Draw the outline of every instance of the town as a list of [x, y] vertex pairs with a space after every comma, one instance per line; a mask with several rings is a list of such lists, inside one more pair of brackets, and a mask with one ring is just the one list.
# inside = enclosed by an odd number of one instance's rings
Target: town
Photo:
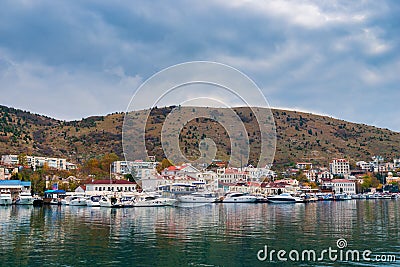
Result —
[[[239, 167], [235, 168], [228, 166], [228, 162], [215, 160], [208, 166], [195, 166], [189, 163], [185, 163], [174, 165], [167, 158], [158, 163], [153, 156], [146, 160], [122, 161], [114, 153], [104, 155], [101, 159], [90, 159], [82, 165], [77, 165], [69, 162], [63, 158], [32, 156], [23, 154], [17, 155], [2, 155], [0, 165], [0, 203], [5, 204], [1, 199], [8, 198], [10, 204], [19, 200], [21, 195], [28, 192], [38, 197], [44, 195], [60, 204], [60, 199], [67, 195], [82, 194], [88, 196], [103, 196], [117, 193], [121, 194], [137, 192], [169, 192], [168, 197], [175, 198], [180, 195], [189, 195], [198, 192], [210, 192], [214, 194], [213, 200], [223, 199], [228, 193], [235, 193], [243, 197], [247, 195], [255, 197], [247, 202], [268, 200], [280, 195], [295, 196], [302, 197], [302, 201], [321, 200], [342, 200], [356, 198], [392, 198], [397, 197], [399, 190], [399, 183], [400, 159], [395, 159], [391, 162], [387, 162], [380, 156], [373, 156], [369, 162], [361, 161], [351, 164], [349, 160], [342, 158], [335, 158], [330, 161], [329, 166], [319, 166], [309, 162], [294, 162], [282, 170], [269, 166], [261, 168], [252, 166]], [[296, 199], [290, 197], [286, 201]]]

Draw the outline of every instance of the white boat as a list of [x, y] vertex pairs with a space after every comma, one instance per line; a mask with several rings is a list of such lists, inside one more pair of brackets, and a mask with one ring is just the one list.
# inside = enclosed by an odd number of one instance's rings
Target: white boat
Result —
[[178, 197], [178, 201], [182, 202], [183, 203], [211, 203], [216, 202], [217, 198], [216, 198], [215, 194], [208, 192], [197, 192], [192, 194], [180, 196]]
[[11, 205], [12, 203], [12, 199], [11, 192], [8, 190], [4, 190], [0, 192], [0, 205]]
[[248, 195], [240, 192], [236, 192], [234, 193], [230, 193], [225, 196], [222, 201], [224, 203], [252, 203], [257, 201], [257, 197], [256, 196]]
[[160, 197], [156, 195], [142, 195], [136, 197], [133, 202], [133, 206], [136, 207], [151, 207], [166, 206], [170, 206], [176, 203], [176, 199], [161, 197]]
[[306, 201], [300, 197], [295, 197], [288, 193], [283, 193], [279, 195], [268, 196], [267, 198], [269, 202], [274, 203], [302, 203]]
[[92, 207], [100, 207], [100, 202], [101, 196], [99, 196], [95, 195], [97, 196], [92, 196], [88, 197], [86, 201], [87, 205], [87, 206]]
[[72, 196], [66, 196], [66, 197], [60, 200], [61, 205], [69, 205], [72, 198]]
[[21, 192], [19, 195], [18, 199], [16, 200], [16, 204], [19, 205], [33, 205], [34, 199], [34, 197], [29, 193], [31, 192]]
[[99, 201], [100, 207], [118, 208], [120, 208], [124, 207], [119, 198], [118, 198], [114, 196], [102, 196], [100, 200]]
[[71, 206], [86, 206], [87, 204], [87, 200], [82, 196], [74, 196], [70, 199], [69, 204]]

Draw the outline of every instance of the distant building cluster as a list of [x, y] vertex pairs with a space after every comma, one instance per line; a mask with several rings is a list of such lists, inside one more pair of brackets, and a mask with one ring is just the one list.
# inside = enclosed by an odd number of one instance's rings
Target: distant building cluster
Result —
[[[93, 180], [85, 184], [88, 191], [130, 191], [134, 189], [137, 182], [143, 190], [155, 190], [160, 187], [173, 185], [200, 186], [211, 191], [240, 191], [246, 193], [260, 193], [273, 194], [291, 192], [319, 190], [330, 191], [338, 193], [355, 194], [357, 190], [356, 183], [362, 183], [362, 177], [366, 172], [386, 173], [386, 184], [400, 182], [400, 178], [396, 176], [400, 166], [400, 159], [395, 159], [391, 162], [385, 162], [381, 156], [374, 156], [370, 162], [360, 161], [356, 162], [355, 166], [352, 170], [349, 160], [342, 158], [335, 158], [331, 160], [328, 167], [322, 166], [317, 166], [311, 162], [298, 162], [280, 173], [271, 170], [271, 166], [260, 167], [248, 166], [240, 168], [228, 167], [227, 162], [217, 161], [212, 164], [212, 168], [204, 168], [190, 164], [172, 165], [158, 172], [156, 167], [160, 164], [153, 159], [149, 161], [138, 160], [134, 161], [114, 161], [110, 167], [110, 180]], [[24, 156], [23, 164], [19, 155], [2, 155], [0, 165], [0, 180], [9, 180], [13, 174], [18, 172], [21, 167], [28, 167], [34, 170], [46, 166], [51, 169], [62, 170], [70, 170], [78, 167], [62, 158], [31, 156]], [[118, 181], [110, 184], [111, 180]], [[130, 178], [130, 182], [125, 181]]]

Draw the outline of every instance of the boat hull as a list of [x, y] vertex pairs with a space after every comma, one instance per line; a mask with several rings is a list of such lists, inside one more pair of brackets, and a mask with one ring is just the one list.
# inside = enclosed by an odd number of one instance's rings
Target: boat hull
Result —
[[216, 198], [214, 197], [204, 197], [192, 196], [188, 195], [190, 196], [182, 196], [178, 197], [179, 202], [186, 203], [211, 203], [216, 202]]
[[221, 201], [224, 203], [253, 203], [257, 201], [257, 198], [255, 197], [235, 197], [231, 198], [226, 198]]

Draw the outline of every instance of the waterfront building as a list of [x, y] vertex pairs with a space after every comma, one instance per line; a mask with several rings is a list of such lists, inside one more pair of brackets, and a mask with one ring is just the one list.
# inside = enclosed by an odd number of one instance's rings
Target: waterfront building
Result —
[[92, 180], [92, 181], [85, 184], [86, 189], [86, 193], [90, 194], [116, 192], [132, 192], [136, 191], [136, 183], [125, 180]]
[[345, 159], [333, 159], [330, 164], [330, 172], [334, 175], [338, 175], [346, 177], [350, 174], [350, 168], [349, 161]]
[[8, 191], [8, 189], [11, 193], [13, 198], [19, 195], [20, 192], [30, 192], [31, 190], [31, 183], [30, 181], [10, 180], [0, 180], [0, 191], [4, 191], [2, 190]]
[[356, 194], [356, 183], [354, 180], [342, 179], [334, 179], [330, 181], [324, 181], [323, 185], [326, 189], [327, 188], [331, 187], [333, 192], [336, 193]]

